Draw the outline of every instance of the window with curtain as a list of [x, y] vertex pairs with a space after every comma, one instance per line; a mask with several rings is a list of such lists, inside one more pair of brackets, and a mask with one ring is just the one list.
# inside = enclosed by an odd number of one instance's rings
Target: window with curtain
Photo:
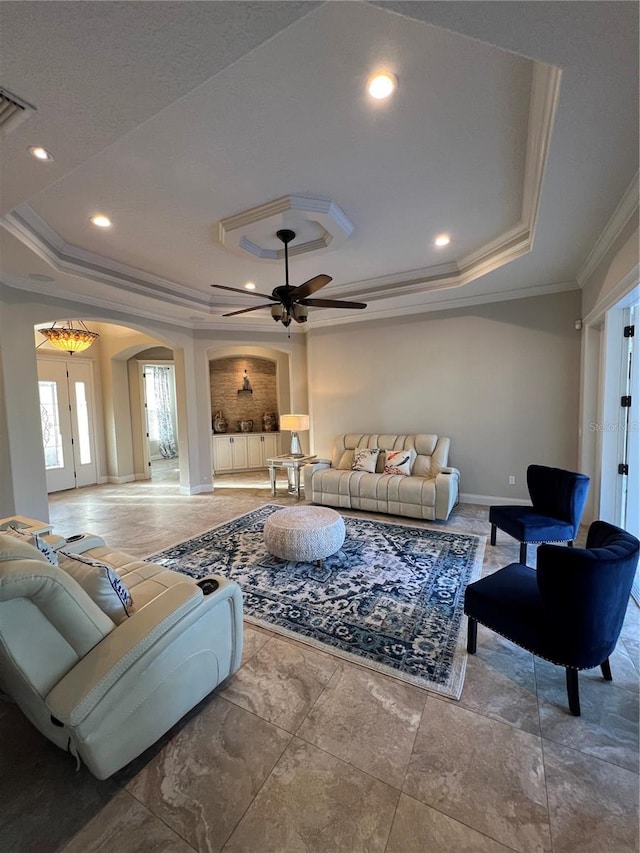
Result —
[[147, 413], [147, 426], [150, 440], [159, 441], [159, 452], [165, 458], [173, 458], [177, 456], [177, 451], [173, 415], [173, 401], [171, 377], [171, 368], [157, 365], [145, 365], [145, 382]]

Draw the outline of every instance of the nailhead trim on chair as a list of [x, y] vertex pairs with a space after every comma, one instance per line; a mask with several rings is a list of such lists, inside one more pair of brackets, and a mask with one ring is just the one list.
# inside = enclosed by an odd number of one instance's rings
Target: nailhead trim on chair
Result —
[[487, 625], [476, 618], [464, 612], [468, 618], [475, 619], [476, 622], [496, 634], [513, 643], [517, 646], [529, 652], [536, 657], [540, 658], [560, 667], [572, 669], [579, 671], [583, 671], [587, 669], [595, 668], [601, 664], [596, 664], [592, 667], [580, 667], [569, 665], [547, 658], [523, 645], [514, 641], [514, 640], [498, 631], [492, 627]]

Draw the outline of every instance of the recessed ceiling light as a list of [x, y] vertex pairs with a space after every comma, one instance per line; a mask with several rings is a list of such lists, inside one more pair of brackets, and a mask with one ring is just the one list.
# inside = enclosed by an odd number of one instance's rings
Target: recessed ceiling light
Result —
[[53, 156], [44, 148], [40, 146], [29, 146], [28, 151], [34, 158], [44, 162], [49, 161], [53, 161]]
[[444, 247], [450, 243], [450, 236], [447, 234], [440, 234], [435, 238], [434, 242], [436, 246], [440, 247]]
[[245, 289], [250, 290], [255, 290], [256, 286], [254, 282], [250, 281], [249, 281], [244, 284]]
[[111, 227], [112, 223], [110, 219], [106, 216], [102, 214], [96, 214], [90, 218], [91, 223], [98, 227], [103, 228], [107, 228]]
[[395, 90], [397, 86], [397, 78], [392, 74], [388, 72], [374, 74], [369, 80], [367, 86], [367, 91], [372, 98], [379, 100], [389, 97]]

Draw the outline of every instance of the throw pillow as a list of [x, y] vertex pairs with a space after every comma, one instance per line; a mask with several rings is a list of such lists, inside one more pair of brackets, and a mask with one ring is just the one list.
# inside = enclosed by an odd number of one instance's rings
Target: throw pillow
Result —
[[416, 452], [412, 449], [397, 451], [387, 451], [384, 469], [384, 474], [410, 475], [413, 464], [415, 460]]
[[11, 536], [6, 529], [5, 531], [0, 532], [0, 562], [6, 562], [16, 560], [35, 560], [41, 562], [48, 562], [45, 556], [32, 545], [25, 541], [24, 537]]
[[363, 471], [371, 473], [375, 473], [376, 464], [380, 450], [379, 448], [366, 449], [364, 448], [356, 448], [354, 451], [354, 456], [352, 466], [352, 470]]
[[58, 560], [56, 552], [48, 542], [40, 536], [26, 532], [18, 528], [8, 527], [4, 532], [17, 539], [33, 546], [53, 565], [58, 565]]
[[134, 605], [130, 592], [113, 567], [83, 554], [73, 554], [63, 551], [59, 551], [60, 559], [59, 566], [77, 581], [98, 607], [118, 625], [125, 621], [134, 611]]

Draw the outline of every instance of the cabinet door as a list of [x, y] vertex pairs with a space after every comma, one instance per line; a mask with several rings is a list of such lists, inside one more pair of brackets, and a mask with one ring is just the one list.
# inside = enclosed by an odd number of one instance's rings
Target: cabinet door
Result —
[[264, 447], [262, 435], [247, 435], [247, 463], [249, 468], [259, 468], [265, 466], [263, 448]]
[[233, 467], [232, 444], [232, 436], [216, 436], [212, 438], [212, 459], [214, 472], [218, 471], [231, 470]]
[[247, 436], [235, 435], [231, 437], [231, 446], [233, 465], [233, 470], [241, 469], [245, 469], [248, 467], [247, 448]]
[[267, 459], [272, 458], [278, 455], [278, 435], [274, 433], [263, 435], [263, 460], [262, 464], [266, 466], [267, 464]]

